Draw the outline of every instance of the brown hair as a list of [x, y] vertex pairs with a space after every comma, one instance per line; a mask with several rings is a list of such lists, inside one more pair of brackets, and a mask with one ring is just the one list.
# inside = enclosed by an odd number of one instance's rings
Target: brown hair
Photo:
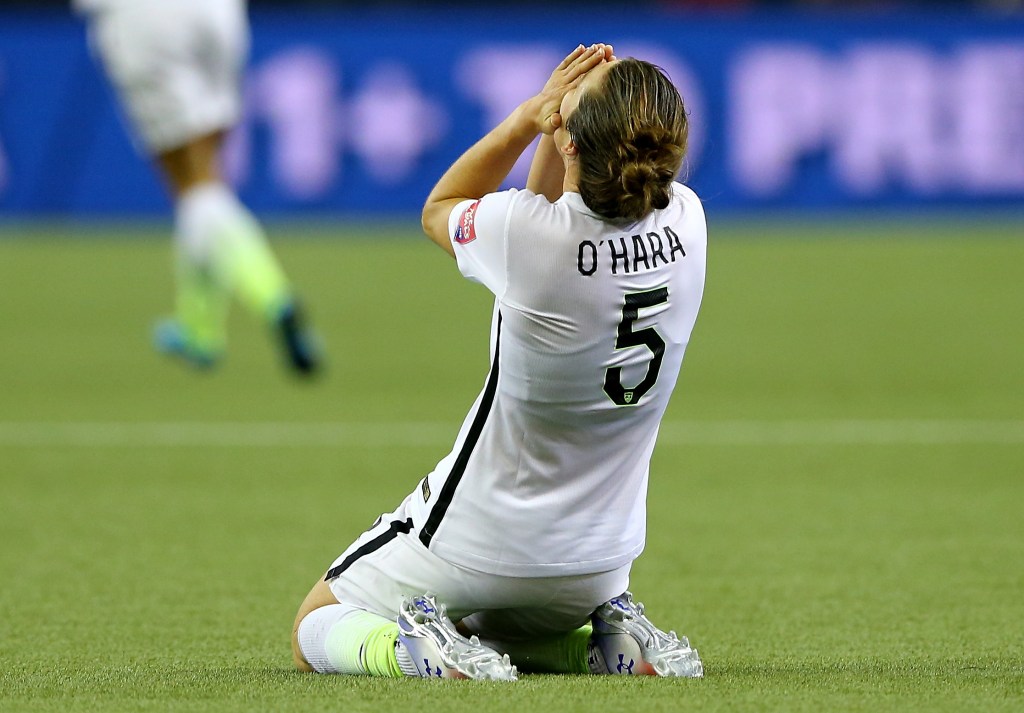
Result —
[[671, 183], [679, 172], [687, 147], [688, 122], [682, 99], [678, 91], [660, 68], [646, 61], [631, 58], [618, 61], [611, 66], [602, 85], [591, 89], [581, 96], [577, 107], [566, 122], [566, 128], [579, 152], [579, 191], [585, 203], [591, 210], [608, 219], [626, 218], [638, 220], [653, 210], [668, 207], [671, 195]]

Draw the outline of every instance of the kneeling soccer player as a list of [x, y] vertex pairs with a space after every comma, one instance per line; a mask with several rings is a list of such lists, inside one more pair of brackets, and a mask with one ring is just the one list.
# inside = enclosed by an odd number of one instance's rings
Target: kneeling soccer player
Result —
[[[450, 452], [393, 513], [383, 516], [335, 561], [300, 606], [293, 632], [293, 653], [299, 669], [324, 673], [515, 680], [518, 668], [525, 671], [701, 677], [703, 664], [686, 639], [657, 629], [627, 590], [631, 565], [645, 543], [646, 491], [651, 454], [701, 302], [705, 276], [706, 228], [702, 205], [693, 192], [675, 181], [686, 149], [687, 121], [681, 96], [660, 69], [644, 61], [616, 58], [609, 45], [576, 48], [554, 71], [545, 86], [457, 160], [434, 187], [423, 210], [426, 235], [456, 258], [461, 273], [494, 293], [490, 373]], [[542, 133], [525, 190], [497, 191], [516, 159]]]

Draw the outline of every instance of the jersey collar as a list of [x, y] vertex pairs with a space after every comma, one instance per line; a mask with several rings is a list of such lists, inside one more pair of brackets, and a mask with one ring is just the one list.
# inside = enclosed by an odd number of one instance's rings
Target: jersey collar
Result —
[[564, 203], [574, 210], [578, 212], [608, 224], [620, 227], [632, 225], [636, 222], [629, 219], [608, 219], [593, 211], [587, 207], [580, 194], [576, 192], [564, 192], [558, 203]]
[[601, 216], [587, 207], [580, 194], [576, 192], [565, 192], [558, 201], [567, 205], [576, 211], [597, 219], [604, 220]]

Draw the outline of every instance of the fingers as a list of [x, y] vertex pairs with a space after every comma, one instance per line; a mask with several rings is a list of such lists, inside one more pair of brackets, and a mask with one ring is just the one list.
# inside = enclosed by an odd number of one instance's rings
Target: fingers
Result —
[[596, 43], [585, 48], [581, 54], [593, 54], [602, 59], [609, 60], [614, 59], [614, 49], [612, 45], [604, 43]]
[[566, 69], [569, 65], [589, 49], [585, 47], [581, 44], [576, 48], [556, 67], [556, 71]]
[[566, 81], [571, 82], [585, 74], [595, 67], [614, 58], [613, 47], [599, 42], [581, 50], [578, 48], [568, 57], [566, 66], [562, 69], [566, 75]]
[[611, 61], [615, 59], [613, 46], [602, 43], [596, 43], [586, 47], [581, 44], [562, 60], [553, 73], [552, 80], [560, 74], [565, 77], [565, 81], [570, 81], [592, 69], [605, 61]]
[[541, 132], [548, 134], [552, 132], [562, 124], [562, 118], [559, 112], [559, 105], [566, 93], [576, 87], [587, 73], [599, 65], [614, 59], [614, 52], [612, 46], [604, 43], [596, 43], [586, 47], [580, 44], [568, 54], [556, 68], [537, 97], [541, 108], [539, 123]]
[[591, 46], [597, 54], [601, 55], [603, 52], [603, 59], [610, 61], [615, 58], [614, 53], [614, 49], [612, 45], [604, 43], [597, 43]]

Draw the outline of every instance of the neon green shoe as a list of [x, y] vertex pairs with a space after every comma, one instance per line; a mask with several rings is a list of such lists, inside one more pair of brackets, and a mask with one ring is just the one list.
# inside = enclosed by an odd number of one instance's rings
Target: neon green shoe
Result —
[[208, 370], [216, 366], [222, 355], [222, 350], [198, 344], [195, 340], [190, 338], [186, 331], [176, 319], [166, 319], [157, 323], [154, 330], [153, 340], [155, 348], [161, 353], [181, 359], [188, 365], [199, 370]]

